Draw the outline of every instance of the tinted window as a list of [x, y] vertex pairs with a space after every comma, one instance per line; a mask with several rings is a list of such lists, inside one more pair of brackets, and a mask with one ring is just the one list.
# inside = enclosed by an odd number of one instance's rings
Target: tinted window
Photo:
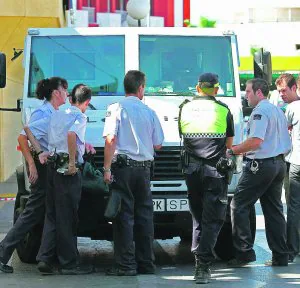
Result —
[[230, 37], [191, 36], [140, 36], [139, 50], [140, 52], [140, 69], [146, 74], [147, 80], [146, 91], [148, 95], [160, 93], [169, 93], [174, 95], [176, 93], [187, 94], [196, 92], [195, 88], [200, 74], [207, 72], [216, 73], [219, 77], [220, 87], [218, 96], [235, 96], [234, 76], [232, 58]]
[[30, 64], [30, 79], [28, 96], [33, 98], [38, 81], [44, 78], [49, 78], [54, 76], [58, 76], [66, 79], [69, 84], [69, 91], [71, 91], [72, 87], [79, 83], [83, 83], [91, 87], [94, 96], [109, 95], [124, 95], [123, 86], [123, 79], [125, 71], [125, 65], [124, 36], [56, 36], [54, 37], [33, 37]]

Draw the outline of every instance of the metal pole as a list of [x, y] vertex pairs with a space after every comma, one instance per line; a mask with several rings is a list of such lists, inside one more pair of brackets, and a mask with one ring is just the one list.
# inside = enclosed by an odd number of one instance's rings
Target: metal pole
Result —
[[124, 0], [120, 0], [120, 10], [123, 11], [124, 11]]
[[92, 7], [91, 6], [90, 0], [88, 0], [88, 5], [87, 3], [88, 7]]
[[142, 20], [138, 19], [138, 27], [141, 27], [141, 21]]
[[110, 0], [107, 0], [107, 13], [110, 13]]
[[151, 0], [147, 0], [149, 1], [150, 10], [149, 8], [149, 13], [146, 18], [146, 26], [149, 27], [150, 27], [150, 23], [151, 9]]

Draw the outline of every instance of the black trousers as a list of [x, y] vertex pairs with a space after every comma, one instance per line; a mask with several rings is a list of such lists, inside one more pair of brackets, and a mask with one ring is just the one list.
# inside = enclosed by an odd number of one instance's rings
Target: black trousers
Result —
[[226, 216], [227, 198], [227, 184], [224, 177], [221, 176], [216, 170], [216, 168], [205, 164], [190, 163], [188, 168], [185, 171], [186, 182], [188, 189], [188, 195], [190, 210], [193, 222], [193, 233], [191, 250], [195, 255], [196, 258], [202, 263], [209, 263], [215, 260], [214, 251], [214, 247], [216, 243], [218, 235], [224, 222]]
[[232, 230], [233, 234], [233, 243], [236, 250], [236, 256], [238, 259], [252, 261], [256, 260], [256, 256], [253, 247], [253, 242], [250, 229], [249, 216], [249, 208], [254, 205], [259, 198], [265, 219], [266, 236], [268, 244], [274, 259], [285, 261], [288, 256], [288, 252], [286, 232], [286, 223], [283, 212], [283, 206], [281, 201], [282, 187], [286, 169], [286, 165], [284, 159], [279, 157], [276, 159], [257, 160], [259, 164], [259, 171], [254, 175], [250, 170], [250, 160], [245, 166], [237, 188], [237, 191], [232, 200], [231, 205]]
[[140, 167], [127, 167], [117, 168], [114, 171], [115, 182], [112, 184], [113, 194], [115, 190], [122, 198], [121, 211], [113, 222], [114, 255], [117, 266], [122, 269], [126, 270], [139, 268], [154, 269], [153, 237], [154, 239], [153, 216], [153, 207], [152, 196], [150, 188], [150, 168]]
[[73, 176], [65, 176], [58, 173], [49, 164], [48, 169], [48, 176], [46, 198], [46, 213], [44, 226], [41, 246], [37, 257], [37, 261], [42, 261], [51, 264], [57, 259], [61, 267], [68, 268], [74, 268], [78, 263], [77, 237], [76, 239], [78, 219], [78, 210], [81, 194], [81, 172], [79, 172]]
[[300, 165], [290, 164], [289, 177], [289, 193], [287, 201], [287, 242], [290, 253], [292, 258], [296, 256], [299, 252], [300, 239], [299, 235], [300, 223]]
[[45, 214], [45, 196], [47, 172], [47, 168], [45, 165], [41, 165], [38, 161], [35, 162], [38, 173], [38, 178], [35, 184], [30, 185], [30, 189], [31, 191], [27, 202], [25, 208], [18, 218], [14, 225], [7, 234], [0, 244], [0, 261], [6, 264], [9, 260], [18, 244], [23, 240], [28, 232], [35, 226], [43, 222]]

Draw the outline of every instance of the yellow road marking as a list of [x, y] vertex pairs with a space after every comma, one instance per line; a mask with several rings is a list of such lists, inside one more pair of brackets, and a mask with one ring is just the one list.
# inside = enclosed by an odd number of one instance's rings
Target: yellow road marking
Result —
[[16, 197], [16, 193], [9, 193], [1, 194], [0, 192], [0, 198], [15, 198]]

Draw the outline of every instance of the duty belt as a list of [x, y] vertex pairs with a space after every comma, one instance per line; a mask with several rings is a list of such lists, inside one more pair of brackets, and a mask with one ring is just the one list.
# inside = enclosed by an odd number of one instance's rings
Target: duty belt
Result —
[[117, 155], [117, 158], [115, 163], [113, 163], [119, 167], [123, 167], [127, 166], [132, 167], [141, 167], [150, 168], [152, 164], [152, 161], [148, 160], [149, 161], [137, 161], [130, 158], [126, 155], [123, 154]]
[[279, 154], [279, 155], [272, 157], [257, 159], [259, 158], [253, 158], [255, 159], [247, 158], [246, 156], [246, 161], [252, 161], [254, 160], [259, 161], [263, 161], [274, 160], [272, 161], [277, 160], [284, 160], [284, 154]]
[[[69, 161], [69, 154], [67, 153], [53, 153], [49, 156], [48, 157], [48, 164], [54, 169], [59, 169], [63, 168], [64, 169], [68, 169]], [[79, 163], [76, 163], [76, 168], [82, 169], [83, 165]]]

